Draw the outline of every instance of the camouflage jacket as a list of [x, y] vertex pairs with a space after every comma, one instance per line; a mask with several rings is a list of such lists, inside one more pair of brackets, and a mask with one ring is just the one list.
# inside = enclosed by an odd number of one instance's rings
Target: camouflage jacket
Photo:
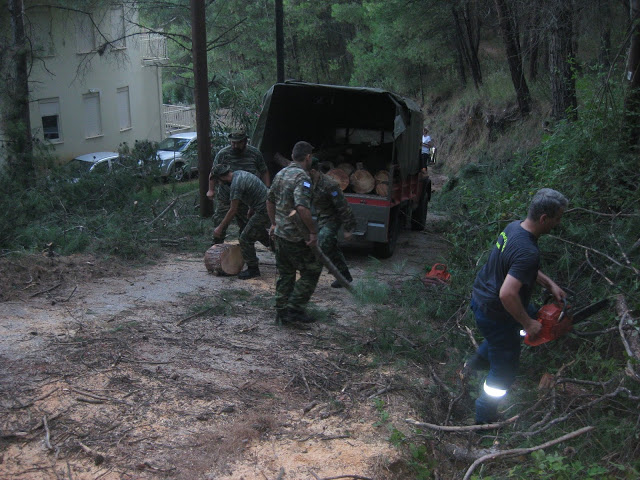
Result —
[[260, 178], [267, 171], [267, 167], [261, 152], [254, 147], [247, 145], [244, 151], [236, 155], [230, 145], [219, 151], [212, 164], [212, 168], [219, 164], [226, 164], [230, 166], [232, 171], [242, 170], [253, 174]]
[[344, 230], [352, 233], [356, 226], [356, 220], [354, 214], [337, 182], [327, 175], [320, 174], [318, 180], [313, 184], [312, 191], [312, 201], [317, 217], [318, 228], [320, 228], [332, 222], [343, 226]]
[[238, 200], [258, 212], [266, 212], [266, 202], [268, 189], [264, 183], [256, 176], [248, 172], [242, 170], [238, 170], [233, 173], [233, 177], [230, 186], [230, 196], [229, 201]]
[[305, 170], [293, 161], [290, 165], [282, 169], [274, 178], [267, 199], [275, 205], [276, 215], [276, 224], [275, 235], [291, 242], [298, 242], [304, 240], [303, 234], [301, 234], [293, 221], [289, 219], [289, 215], [297, 206], [301, 206], [311, 209], [311, 179]]

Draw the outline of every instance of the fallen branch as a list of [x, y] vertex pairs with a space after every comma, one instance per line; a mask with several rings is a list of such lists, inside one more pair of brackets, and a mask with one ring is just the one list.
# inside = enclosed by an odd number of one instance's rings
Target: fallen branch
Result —
[[46, 446], [48, 450], [53, 451], [54, 449], [51, 444], [50, 441], [50, 432], [48, 426], [46, 415], [43, 418], [42, 422], [45, 429], [45, 437], [44, 442], [45, 440], [45, 446]]
[[58, 284], [54, 286], [49, 288], [35, 293], [30, 296], [30, 298], [33, 298], [41, 294], [50, 292], [51, 291], [61, 286], [61, 283], [58, 283]]
[[623, 295], [620, 294], [616, 296], [616, 311], [620, 318], [618, 329], [626, 352], [629, 357], [625, 371], [630, 377], [637, 381], [640, 381], [640, 374], [634, 369], [634, 363], [637, 364], [640, 359], [640, 342], [637, 336], [630, 335], [628, 340], [623, 329], [626, 324], [631, 324], [633, 325], [637, 323], [631, 316], [630, 312]]
[[151, 225], [154, 223], [168, 212], [171, 208], [178, 200], [181, 197], [175, 197], [169, 204], [165, 209], [152, 220], [148, 224]]
[[523, 448], [507, 450], [500, 452], [492, 453], [479, 458], [469, 467], [462, 480], [468, 480], [477, 466], [486, 461], [501, 457], [516, 456], [526, 454], [549, 447], [570, 439], [577, 437], [594, 429], [592, 426], [587, 426], [558, 438], [537, 446], [528, 448]]
[[606, 258], [613, 263], [623, 268], [629, 268], [606, 254], [590, 247], [573, 242], [554, 235], [547, 235], [550, 237], [563, 242], [576, 246], [595, 253], [602, 256]]
[[515, 422], [520, 418], [520, 415], [516, 415], [504, 421], [495, 423], [464, 426], [454, 426], [440, 425], [422, 422], [411, 419], [405, 419], [405, 422], [415, 426], [438, 431], [455, 432], [464, 432], [484, 430], [497, 429]]
[[78, 441], [78, 445], [82, 448], [82, 450], [93, 458], [95, 465], [99, 465], [103, 463], [105, 460], [106, 456], [93, 450], [84, 444], [82, 442]]
[[199, 312], [193, 314], [189, 316], [182, 319], [176, 323], [176, 326], [180, 326], [188, 321], [198, 317], [207, 313], [214, 309], [217, 305], [205, 309]]

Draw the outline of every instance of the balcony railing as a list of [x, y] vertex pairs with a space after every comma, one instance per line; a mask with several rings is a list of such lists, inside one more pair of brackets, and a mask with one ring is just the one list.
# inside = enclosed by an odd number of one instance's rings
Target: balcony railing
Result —
[[165, 131], [166, 135], [171, 135], [179, 132], [195, 130], [196, 126], [196, 115], [195, 106], [184, 106], [163, 104], [163, 115], [165, 126]]
[[145, 33], [140, 36], [140, 43], [143, 62], [164, 62], [168, 61], [167, 43], [166, 39], [163, 35], [156, 33]]

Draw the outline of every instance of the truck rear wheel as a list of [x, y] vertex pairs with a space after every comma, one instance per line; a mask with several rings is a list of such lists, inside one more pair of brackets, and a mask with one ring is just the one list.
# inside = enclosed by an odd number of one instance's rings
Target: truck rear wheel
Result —
[[392, 256], [396, 247], [400, 226], [399, 211], [399, 207], [397, 206], [390, 211], [390, 222], [388, 232], [388, 242], [374, 242], [374, 254], [376, 257], [384, 259]]
[[411, 229], [414, 231], [420, 231], [424, 230], [426, 223], [426, 219], [428, 211], [428, 203], [430, 198], [431, 182], [430, 178], [429, 179], [424, 180], [424, 187], [419, 200], [418, 207], [412, 211], [411, 220]]

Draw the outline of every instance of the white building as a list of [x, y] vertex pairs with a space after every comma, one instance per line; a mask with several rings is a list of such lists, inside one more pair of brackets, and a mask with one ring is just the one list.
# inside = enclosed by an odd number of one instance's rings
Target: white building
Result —
[[25, 6], [25, 27], [32, 46], [34, 60], [29, 78], [31, 127], [33, 135], [52, 144], [58, 157], [63, 161], [81, 154], [100, 151], [116, 151], [123, 141], [132, 146], [136, 139], [159, 141], [164, 137], [162, 102], [161, 66], [166, 62], [166, 41], [162, 36], [143, 32], [137, 24], [138, 13], [133, 3], [119, 4], [106, 3], [98, 10], [92, 10], [90, 14], [47, 6], [35, 6], [36, 2], [26, 1]]

